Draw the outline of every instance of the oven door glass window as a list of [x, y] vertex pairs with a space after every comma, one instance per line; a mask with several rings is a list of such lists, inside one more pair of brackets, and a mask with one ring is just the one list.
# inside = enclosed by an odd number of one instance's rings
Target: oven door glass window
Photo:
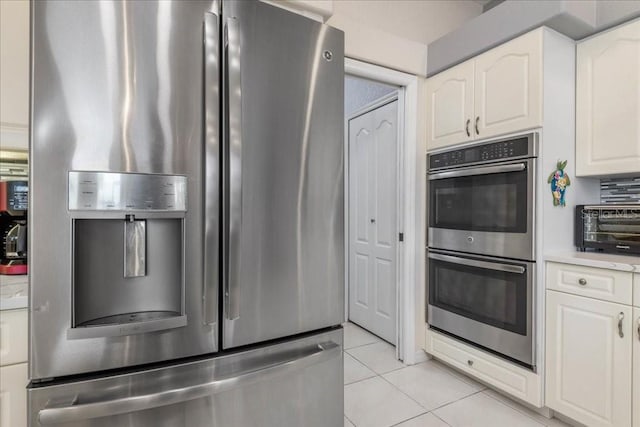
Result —
[[442, 309], [485, 324], [522, 335], [527, 335], [527, 272], [517, 273], [471, 266], [429, 258], [429, 304]]
[[527, 178], [527, 168], [521, 171], [465, 176], [442, 179], [435, 179], [430, 181], [430, 227], [437, 228], [491, 232], [527, 233], [527, 215], [530, 197], [528, 193]]

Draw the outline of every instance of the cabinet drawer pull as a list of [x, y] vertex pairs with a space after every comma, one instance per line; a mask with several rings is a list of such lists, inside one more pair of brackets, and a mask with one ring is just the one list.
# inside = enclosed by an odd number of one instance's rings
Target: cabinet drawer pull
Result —
[[479, 116], [477, 116], [475, 122], [475, 130], [477, 135], [479, 135], [479, 120], [480, 120]]
[[465, 128], [467, 136], [470, 137], [470, 133], [469, 129], [470, 123], [470, 119], [467, 119]]
[[620, 312], [618, 316], [618, 331], [620, 338], [624, 338], [623, 325], [623, 321], [624, 317], [625, 317], [623, 312]]
[[637, 327], [638, 338], [640, 341], [640, 318], [639, 316], [637, 323], [638, 324]]
[[587, 280], [583, 278], [580, 278], [578, 281], [579, 284], [583, 286], [587, 285]]

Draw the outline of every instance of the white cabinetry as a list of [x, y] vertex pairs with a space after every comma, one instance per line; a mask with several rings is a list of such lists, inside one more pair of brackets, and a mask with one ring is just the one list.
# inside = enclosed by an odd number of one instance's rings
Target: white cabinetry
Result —
[[28, 382], [28, 376], [27, 363], [18, 364], [0, 367], [0, 427], [26, 427], [27, 402], [26, 401], [26, 389]]
[[633, 399], [633, 427], [640, 427], [640, 307], [634, 307], [633, 344], [633, 391], [632, 395]]
[[546, 347], [547, 351], [546, 396], [546, 406], [589, 426], [599, 426], [622, 427], [631, 425], [632, 350], [631, 327], [632, 308], [626, 305], [611, 303], [549, 290], [547, 296]]
[[434, 149], [444, 147], [473, 139], [475, 134], [472, 122], [474, 115], [474, 61], [467, 61], [427, 80], [429, 121], [428, 125], [429, 133], [429, 149]]
[[509, 133], [541, 126], [542, 122], [542, 60], [543, 30], [536, 30], [493, 49], [475, 58], [475, 118], [474, 126], [478, 138], [482, 138]]
[[26, 387], [28, 383], [27, 354], [28, 330], [28, 309], [23, 309], [0, 311], [0, 427], [25, 427], [27, 407], [26, 396]]
[[477, 139], [506, 134], [542, 126], [542, 63], [543, 41], [545, 29], [538, 29], [517, 38], [437, 75], [427, 80], [428, 117], [428, 136], [427, 149], [431, 150]]
[[595, 36], [577, 45], [576, 116], [576, 175], [581, 176], [598, 176], [616, 174], [640, 173], [640, 19]]

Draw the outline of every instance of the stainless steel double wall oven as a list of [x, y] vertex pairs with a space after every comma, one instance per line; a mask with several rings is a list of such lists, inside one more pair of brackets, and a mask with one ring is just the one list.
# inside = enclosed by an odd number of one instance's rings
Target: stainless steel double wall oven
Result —
[[538, 135], [532, 134], [487, 142], [461, 148], [428, 154], [428, 281], [428, 319], [430, 327], [459, 338], [532, 368], [535, 368], [534, 324], [533, 319], [534, 309], [535, 259], [536, 166], [538, 149]]

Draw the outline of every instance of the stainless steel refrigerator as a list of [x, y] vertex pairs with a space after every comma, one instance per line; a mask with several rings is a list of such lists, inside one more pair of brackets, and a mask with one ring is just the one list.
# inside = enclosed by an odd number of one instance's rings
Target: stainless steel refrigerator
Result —
[[338, 426], [343, 424], [342, 324], [344, 309], [343, 152], [343, 106], [344, 40], [341, 31], [259, 1], [38, 1], [32, 3], [30, 255], [30, 293], [29, 426]]

